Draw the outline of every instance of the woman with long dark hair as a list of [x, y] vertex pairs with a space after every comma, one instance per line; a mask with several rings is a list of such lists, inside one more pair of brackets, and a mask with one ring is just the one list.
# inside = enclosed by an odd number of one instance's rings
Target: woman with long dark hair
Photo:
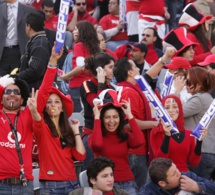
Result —
[[76, 175], [74, 161], [73, 159], [83, 161], [85, 157], [85, 150], [79, 131], [79, 121], [75, 119], [68, 121], [68, 117], [70, 117], [73, 111], [73, 103], [70, 97], [64, 95], [57, 89], [52, 86], [57, 70], [57, 60], [60, 56], [54, 52], [56, 48], [53, 48], [52, 53], [43, 82], [39, 90], [35, 95], [33, 90], [32, 93], [32, 97], [28, 99], [28, 105], [34, 121], [33, 126], [35, 136], [38, 147], [40, 173], [39, 177], [40, 181], [40, 194], [61, 195], [66, 195], [71, 191], [79, 187]]
[[69, 88], [70, 88], [68, 92], [71, 96], [74, 102], [75, 107], [74, 108], [74, 112], [80, 112], [82, 109], [80, 101], [80, 87], [84, 81], [90, 79], [91, 77], [92, 76], [88, 75], [84, 69], [85, 62], [85, 58], [91, 55], [94, 55], [100, 52], [99, 42], [96, 31], [94, 27], [90, 22], [86, 21], [79, 21], [77, 24], [73, 33], [77, 35], [77, 37], [76, 41], [74, 45], [74, 53], [72, 59], [72, 66], [73, 70], [67, 74], [61, 76], [61, 78], [66, 79], [70, 79], [69, 84]]
[[92, 75], [91, 79], [84, 81], [80, 89], [81, 99], [84, 109], [84, 124], [85, 124], [83, 128], [83, 140], [85, 147], [87, 151], [86, 158], [83, 164], [83, 168], [86, 169], [89, 162], [92, 160], [93, 156], [92, 150], [89, 147], [87, 143], [88, 135], [92, 133], [93, 129], [94, 120], [93, 113], [93, 99], [95, 99], [104, 89], [113, 88], [110, 84], [110, 80], [111, 81], [113, 77], [114, 59], [111, 55], [105, 52], [101, 52], [93, 56], [90, 56], [85, 59], [85, 69]]
[[[137, 195], [137, 187], [135, 182], [134, 177], [129, 166], [128, 156], [128, 152], [129, 148], [134, 148], [139, 146], [144, 142], [143, 138], [142, 133], [135, 120], [131, 112], [130, 102], [125, 101], [122, 103], [117, 102], [117, 92], [111, 89], [107, 89], [100, 93], [99, 98], [94, 101], [94, 126], [92, 134], [89, 136], [88, 141], [89, 145], [92, 149], [95, 156], [104, 156], [114, 161], [116, 165], [114, 175], [115, 181], [114, 186], [118, 188], [126, 191], [130, 195]], [[131, 127], [131, 131], [127, 131], [124, 129], [125, 121], [125, 116], [127, 116], [128, 121]]]

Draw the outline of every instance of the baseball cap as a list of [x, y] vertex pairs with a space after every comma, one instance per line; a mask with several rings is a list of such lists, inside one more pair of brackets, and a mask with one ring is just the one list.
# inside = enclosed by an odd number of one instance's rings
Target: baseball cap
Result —
[[165, 65], [164, 67], [169, 69], [171, 70], [175, 70], [181, 68], [186, 69], [190, 69], [191, 67], [190, 63], [189, 62], [189, 61], [182, 57], [176, 57], [172, 58], [172, 59], [169, 64]]
[[210, 63], [215, 63], [215, 54], [214, 54], [207, 56], [203, 62], [197, 63], [199, 66], [206, 66], [212, 64]]
[[132, 45], [130, 45], [132, 49], [136, 51], [147, 52], [148, 50], [146, 45], [142, 43], [135, 43]]

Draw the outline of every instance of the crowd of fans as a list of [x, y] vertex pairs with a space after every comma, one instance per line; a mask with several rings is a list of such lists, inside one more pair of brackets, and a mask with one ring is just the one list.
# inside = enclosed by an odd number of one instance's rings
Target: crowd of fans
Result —
[[[214, 106], [215, 88], [215, 27], [215, 0], [72, 0], [66, 8], [60, 0], [0, 0], [0, 165], [0, 195], [19, 194], [27, 195], [34, 194], [32, 168], [32, 163], [39, 167], [40, 194], [72, 195], [87, 194], [124, 195], [186, 194], [186, 193], [215, 195], [215, 118], [210, 119], [210, 125], [202, 126], [199, 130], [199, 139], [191, 135], [208, 109]], [[177, 134], [172, 134], [173, 124], [166, 123], [159, 117], [157, 109], [151, 104], [148, 96], [141, 89], [136, 80], [139, 75], [145, 79], [177, 130]], [[58, 20], [62, 19], [60, 14], [61, 10], [68, 11], [68, 19], [66, 23], [64, 44], [60, 51], [56, 52], [57, 46], [55, 39], [58, 34]], [[81, 188], [76, 171], [75, 161], [82, 162], [82, 171], [86, 170], [89, 186]], [[173, 76], [168, 95], [163, 96], [164, 80], [169, 75]], [[80, 127], [80, 122], [72, 117], [72, 113], [82, 113], [84, 118], [84, 125]], [[61, 89], [61, 82], [67, 82], [66, 91]]]

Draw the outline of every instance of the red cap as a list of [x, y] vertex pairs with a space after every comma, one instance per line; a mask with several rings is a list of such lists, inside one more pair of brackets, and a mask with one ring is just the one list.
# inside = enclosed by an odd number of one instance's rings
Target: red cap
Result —
[[172, 59], [169, 64], [165, 65], [164, 67], [169, 69], [172, 70], [176, 70], [180, 68], [186, 69], [190, 69], [191, 67], [190, 63], [189, 62], [189, 61], [182, 57], [176, 57], [172, 58]]
[[50, 93], [51, 94], [53, 93], [58, 95], [61, 99], [65, 109], [68, 117], [70, 117], [71, 116], [73, 111], [74, 105], [73, 101], [71, 99], [70, 95], [65, 95], [60, 91], [56, 88], [54, 87], [52, 87]]
[[203, 62], [197, 63], [199, 66], [205, 66], [209, 65], [213, 63], [215, 63], [215, 54], [214, 54], [207, 56]]

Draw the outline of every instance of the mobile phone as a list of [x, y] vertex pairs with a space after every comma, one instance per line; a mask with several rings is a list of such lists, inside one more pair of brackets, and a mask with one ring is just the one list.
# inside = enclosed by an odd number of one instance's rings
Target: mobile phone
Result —
[[64, 70], [63, 72], [62, 70], [58, 68], [57, 73], [57, 75], [58, 77], [64, 74]]

